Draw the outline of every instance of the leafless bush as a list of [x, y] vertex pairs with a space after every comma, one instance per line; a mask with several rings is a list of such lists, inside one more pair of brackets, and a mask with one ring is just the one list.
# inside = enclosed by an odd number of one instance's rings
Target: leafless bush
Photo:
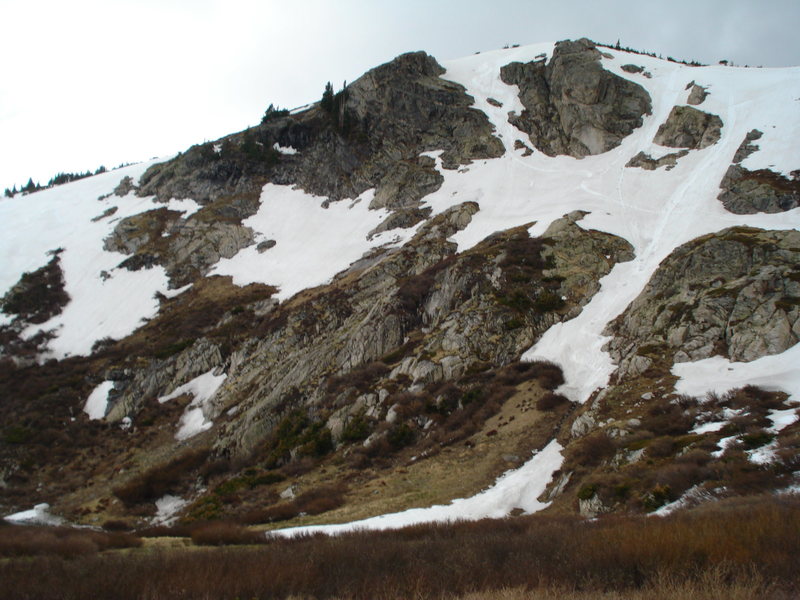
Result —
[[541, 411], [549, 411], [570, 402], [565, 396], [551, 392], [547, 392], [539, 398], [536, 403], [537, 409]]
[[241, 525], [228, 522], [214, 522], [201, 525], [193, 529], [191, 533], [191, 539], [195, 544], [216, 546], [227, 545], [260, 544], [266, 543], [266, 538], [263, 533], [251, 530]]

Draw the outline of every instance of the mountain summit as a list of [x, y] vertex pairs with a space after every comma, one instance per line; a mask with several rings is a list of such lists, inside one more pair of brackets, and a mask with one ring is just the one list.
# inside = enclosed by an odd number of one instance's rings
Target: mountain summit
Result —
[[321, 101], [288, 112], [270, 107], [259, 125], [179, 154], [1, 201], [0, 414], [0, 503], [7, 513], [42, 504], [73, 522], [204, 520], [230, 516], [246, 523], [354, 523], [381, 528], [431, 520], [496, 516], [543, 510], [596, 514], [670, 510], [724, 496], [797, 488], [800, 365], [800, 68], [764, 69], [688, 65], [580, 40], [497, 50], [441, 64], [424, 52], [405, 53], [337, 91], [329, 84]]

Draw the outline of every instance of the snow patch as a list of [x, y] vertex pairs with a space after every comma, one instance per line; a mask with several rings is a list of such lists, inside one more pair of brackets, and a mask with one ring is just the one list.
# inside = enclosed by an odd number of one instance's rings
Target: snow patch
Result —
[[[721, 181], [746, 133], [764, 120], [774, 120], [772, 112], [784, 110], [787, 86], [795, 96], [800, 92], [800, 69], [742, 70], [714, 67], [696, 68], [638, 55], [635, 61], [652, 74], [652, 79], [626, 76], [647, 89], [653, 101], [652, 114], [614, 150], [578, 160], [567, 156], [548, 157], [538, 151], [527, 157], [508, 151], [499, 159], [472, 162], [468, 170], [454, 171], [439, 169], [445, 180], [441, 188], [423, 200], [437, 215], [460, 201], [476, 201], [481, 208], [467, 227], [451, 238], [463, 252], [497, 231], [531, 222], [530, 235], [542, 235], [553, 220], [575, 210], [589, 211], [579, 226], [615, 234], [634, 245], [635, 260], [617, 265], [601, 281], [601, 288], [575, 319], [552, 326], [522, 359], [555, 361], [562, 367], [567, 381], [558, 391], [575, 401], [584, 402], [595, 390], [605, 386], [616, 367], [603, 348], [608, 339], [603, 333], [606, 326], [638, 296], [663, 259], [678, 246], [703, 235], [738, 225], [778, 229], [800, 228], [800, 209], [774, 215], [735, 215], [726, 211], [717, 198]], [[720, 141], [710, 148], [689, 152], [672, 171], [625, 168], [628, 161], [641, 150], [658, 153], [651, 141], [674, 105], [684, 103], [686, 83], [700, 76], [715, 92], [706, 99], [703, 109], [720, 116], [724, 124]], [[516, 87], [504, 84], [499, 77], [500, 67], [514, 60], [531, 61], [541, 49], [538, 45], [508, 51], [499, 51], [445, 63], [445, 77], [463, 85], [495, 127], [508, 150], [517, 138], [530, 145], [528, 138], [507, 122], [507, 110], [519, 110]], [[800, 165], [800, 149], [795, 145], [787, 150], [787, 164]], [[503, 102], [500, 110], [486, 102], [491, 97]], [[550, 57], [551, 44], [542, 49]], [[790, 134], [785, 139], [793, 141], [798, 137]]]
[[36, 505], [31, 509], [9, 515], [4, 517], [6, 521], [19, 524], [31, 524], [54, 525], [60, 525], [65, 521], [60, 517], [53, 515], [49, 512], [50, 505], [46, 503], [42, 503]]
[[166, 494], [155, 502], [157, 510], [156, 516], [152, 519], [152, 525], [171, 525], [177, 518], [176, 514], [190, 502], [177, 496]]
[[[106, 338], [122, 339], [141, 326], [142, 320], [155, 317], [159, 307], [154, 293], [167, 291], [168, 279], [163, 268], [159, 266], [134, 272], [115, 268], [128, 256], [104, 250], [103, 243], [120, 219], [165, 206], [153, 197], [141, 198], [132, 193], [120, 198], [111, 194], [125, 176], [137, 180], [156, 160], [152, 160], [23, 196], [19, 195], [0, 202], [0, 297], [17, 282], [23, 273], [34, 271], [50, 262], [50, 251], [61, 248], [60, 265], [64, 275], [65, 290], [71, 299], [61, 313], [44, 323], [29, 326], [21, 332], [22, 337], [29, 339], [41, 331], [51, 331], [54, 335], [42, 357], [59, 359], [72, 355], [88, 355], [96, 341]], [[187, 215], [200, 208], [192, 200], [172, 200], [166, 205]], [[92, 220], [113, 206], [118, 208], [113, 219]], [[2, 315], [2, 323], [10, 323], [10, 315]]]
[[183, 441], [208, 429], [213, 425], [213, 421], [207, 418], [207, 405], [227, 377], [227, 374], [215, 375], [213, 369], [176, 388], [169, 394], [158, 398], [159, 403], [163, 403], [185, 394], [192, 394], [194, 398], [186, 408], [180, 420], [178, 430], [175, 437], [178, 441]]
[[273, 146], [274, 150], [275, 150], [282, 154], [287, 155], [293, 155], [297, 154], [298, 150], [290, 146], [286, 147], [281, 146], [276, 142]]
[[[732, 362], [727, 358], [716, 356], [694, 362], [678, 363], [673, 366], [672, 373], [680, 378], [674, 387], [677, 393], [699, 396], [711, 391], [721, 395], [731, 390], [750, 384], [769, 391], [782, 391], [789, 394], [789, 402], [800, 403], [800, 343], [779, 354], [769, 355], [750, 362]], [[775, 418], [788, 419], [790, 414], [783, 415], [781, 410], [781, 415]]]
[[95, 420], [102, 419], [105, 415], [107, 411], [108, 399], [109, 392], [114, 388], [114, 381], [104, 381], [93, 389], [85, 403], [84, 408], [84, 412], [88, 415], [90, 420]]
[[523, 466], [500, 477], [492, 487], [472, 497], [454, 500], [448, 505], [437, 505], [426, 508], [417, 508], [343, 524], [300, 527], [267, 532], [268, 536], [294, 537], [298, 535], [320, 533], [334, 535], [351, 531], [396, 529], [422, 523], [441, 522], [451, 522], [461, 520], [476, 520], [486, 518], [501, 518], [507, 516], [515, 509], [521, 509], [528, 514], [540, 511], [550, 505], [537, 500], [553, 477], [554, 472], [560, 468], [563, 461], [562, 448], [554, 439]]

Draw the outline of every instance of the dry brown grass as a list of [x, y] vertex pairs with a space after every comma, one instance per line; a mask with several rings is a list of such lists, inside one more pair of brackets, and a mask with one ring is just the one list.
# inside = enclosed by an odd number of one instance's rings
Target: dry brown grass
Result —
[[552, 598], [578, 599], [589, 598], [768, 598], [785, 599], [797, 597], [800, 548], [800, 500], [789, 498], [764, 497], [718, 504], [667, 518], [617, 518], [588, 522], [575, 518], [539, 516], [496, 521], [420, 526], [389, 532], [354, 533], [333, 538], [308, 537], [291, 540], [273, 539], [258, 547], [184, 551], [176, 549], [90, 556], [69, 560], [54, 557], [0, 562], [1, 597], [49, 599], [96, 598], [134, 599], [155, 598], [347, 598], [355, 599]]
[[107, 549], [129, 548], [141, 546], [142, 540], [138, 537], [124, 532], [104, 532], [85, 529], [77, 529], [66, 527], [23, 526], [0, 526], [0, 557], [13, 557], [47, 555], [70, 557], [96, 553]]

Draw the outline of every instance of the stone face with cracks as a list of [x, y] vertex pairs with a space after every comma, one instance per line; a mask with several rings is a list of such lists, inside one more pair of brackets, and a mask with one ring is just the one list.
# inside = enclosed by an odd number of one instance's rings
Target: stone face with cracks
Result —
[[520, 92], [520, 99], [525, 109], [520, 115], [512, 115], [508, 120], [528, 134], [535, 148], [551, 156], [565, 154], [577, 157], [602, 153], [617, 147], [621, 140], [642, 124], [644, 115], [651, 112], [651, 100], [644, 88], [604, 69], [601, 63], [601, 54], [590, 40], [558, 42], [548, 65], [542, 60], [526, 63], [511, 63], [501, 69], [501, 78], [505, 83], [518, 85]]
[[714, 144], [720, 139], [721, 131], [723, 124], [719, 116], [704, 112], [689, 106], [674, 106], [666, 122], [659, 127], [653, 142], [662, 146], [695, 149], [702, 149]]
[[800, 279], [797, 268], [800, 263], [800, 234], [796, 231], [767, 231], [738, 227], [700, 238], [677, 249], [661, 264], [642, 293], [605, 331], [615, 338], [609, 343], [609, 351], [619, 365], [620, 377], [637, 375], [659, 360], [679, 362], [700, 360], [715, 355], [722, 355], [734, 361], [748, 362], [769, 354], [778, 354], [800, 341]]

